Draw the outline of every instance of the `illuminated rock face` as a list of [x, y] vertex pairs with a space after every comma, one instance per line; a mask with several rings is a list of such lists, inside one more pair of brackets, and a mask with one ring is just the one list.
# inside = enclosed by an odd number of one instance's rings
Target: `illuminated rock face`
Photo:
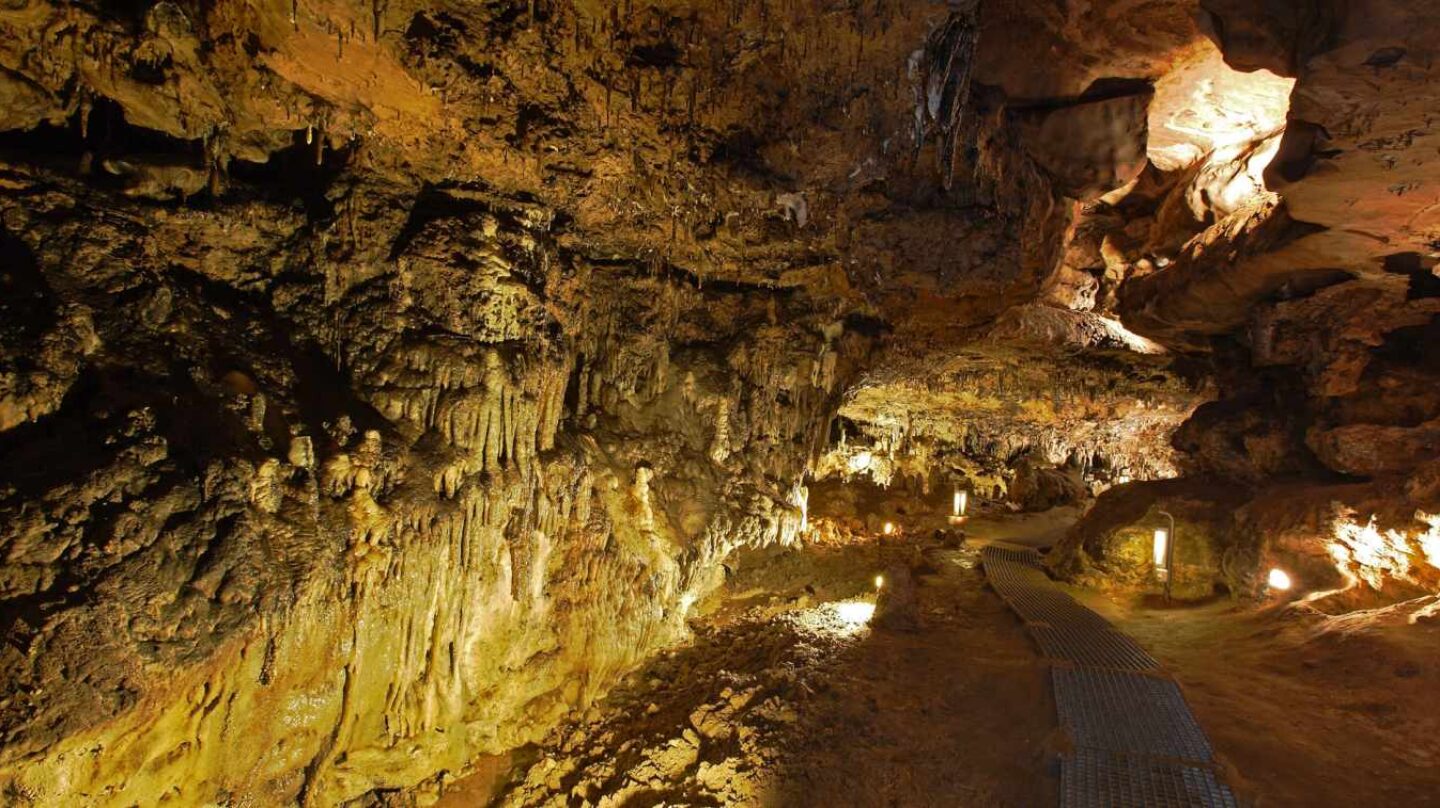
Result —
[[[722, 287], [710, 291], [632, 266], [599, 266], [558, 246], [550, 210], [462, 192], [434, 192], [388, 233], [396, 257], [389, 271], [336, 290], [330, 317], [314, 316], [303, 283], [256, 295], [176, 268], [163, 279], [109, 255], [157, 255], [162, 264], [229, 227], [223, 216], [127, 206], [60, 179], [16, 169], [9, 178], [28, 193], [1, 203], [18, 252], [32, 254], [49, 295], [88, 312], [76, 351], [103, 361], [49, 365], [66, 385], [46, 416], [5, 433], [9, 485], [4, 492], [4, 596], [16, 617], [4, 659], [7, 788], [39, 804], [143, 804], [166, 792], [187, 802], [240, 793], [266, 803], [301, 798], [326, 805], [379, 789], [405, 788], [533, 739], [568, 709], [587, 703], [650, 651], [681, 638], [688, 609], [718, 581], [721, 559], [735, 546], [793, 542], [804, 516], [787, 498], [868, 340], [780, 293]], [[74, 319], [63, 304], [34, 315], [39, 333], [63, 332]], [[53, 264], [51, 245], [97, 244], [93, 259]], [[289, 212], [257, 203], [245, 225], [279, 228]], [[87, 212], [103, 202], [119, 224], [98, 224]], [[260, 245], [276, 261], [308, 247]]]
[[[1192, 489], [1186, 496], [1226, 515], [1201, 531], [1228, 562], [1210, 572], [1215, 582], [1246, 593], [1267, 592], [1267, 560], [1290, 565], [1292, 588], [1332, 592], [1353, 607], [1367, 602], [1351, 590], [1367, 589], [1377, 602], [1413, 596], [1417, 580], [1432, 580], [1436, 569], [1420, 548], [1437, 502], [1433, 458], [1440, 405], [1432, 346], [1437, 335], [1435, 235], [1440, 234], [1430, 125], [1417, 122], [1418, 109], [1433, 109], [1434, 70], [1422, 40], [1440, 29], [1440, 18], [1430, 5], [1404, 2], [1271, 4], [1202, 0], [1203, 20], [1229, 65], [1248, 72], [1239, 78], [1200, 61], [1169, 74], [1157, 84], [1157, 99], [1176, 96], [1173, 86], [1198, 85], [1187, 72], [1208, 73], [1211, 87], [1232, 86], [1226, 97], [1253, 94], [1244, 112], [1264, 118], [1276, 77], [1294, 79], [1283, 135], [1252, 126], [1250, 146], [1232, 153], [1220, 146], [1186, 170], [1159, 160], [1124, 199], [1109, 197], [1065, 256], [1080, 272], [1098, 264], [1088, 246], [1099, 240], [1107, 279], [1116, 275], [1114, 308], [1126, 327], [1179, 353], [1212, 356], [1219, 400], [1202, 405], [1174, 435], [1181, 474], [1216, 486], [1212, 497]], [[1101, 499], [1094, 518], [1076, 528], [1056, 562], [1073, 571], [1084, 554], [1103, 561], [1121, 550], [1122, 523], [1127, 494], [1118, 492]], [[1334, 543], [1372, 513], [1379, 523], [1368, 535], [1405, 557], [1405, 577], [1382, 565], [1361, 576]], [[1188, 119], [1243, 131], [1244, 116], [1156, 101], [1152, 109], [1152, 146], [1164, 147], [1167, 161], [1183, 156], [1182, 144], [1155, 142], [1155, 132]], [[1144, 496], [1151, 511], [1129, 515], [1154, 523], [1154, 507], [1184, 507], [1153, 487]], [[1243, 508], [1221, 495], [1224, 485], [1239, 482], [1254, 493]], [[1073, 271], [1057, 289], [1060, 300], [1085, 287]], [[1205, 92], [1185, 96], [1203, 103]]]

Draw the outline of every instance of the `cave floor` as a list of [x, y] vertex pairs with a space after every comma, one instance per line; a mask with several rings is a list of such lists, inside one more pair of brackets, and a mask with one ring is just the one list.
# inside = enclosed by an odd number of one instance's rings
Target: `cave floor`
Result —
[[1254, 609], [1225, 600], [1184, 608], [1165, 609], [1072, 589], [1075, 596], [1145, 646], [1173, 675], [1229, 771], [1229, 779], [1241, 796], [1258, 805], [1321, 808], [1348, 806], [1436, 806], [1440, 801], [1440, 718], [1433, 696], [1440, 691], [1440, 619], [1410, 625], [1377, 619], [1340, 622], [1298, 610]]
[[[1310, 611], [1217, 598], [1205, 603], [1164, 607], [1150, 597], [1129, 597], [1060, 584], [1061, 588], [1141, 644], [1179, 684], [1243, 805], [1291, 808], [1338, 808], [1361, 805], [1440, 807], [1440, 717], [1433, 698], [1440, 692], [1440, 618], [1411, 622], [1381, 610], [1333, 619]], [[1059, 508], [1047, 515], [981, 521], [970, 526], [972, 535], [1035, 547], [1047, 546], [1069, 524], [1071, 513]]]
[[[476, 773], [451, 785], [441, 806], [675, 805], [1016, 806], [1054, 805], [1058, 800], [1057, 756], [1063, 748], [1047, 670], [1015, 615], [986, 584], [978, 565], [981, 546], [992, 540], [1045, 546], [1074, 516], [1059, 509], [1046, 515], [974, 520], [964, 547], [918, 546], [909, 538], [887, 543], [769, 550], [739, 554], [722, 596], [694, 624], [694, 642], [670, 650], [629, 676], [607, 697], [534, 747], [479, 763]], [[1171, 609], [1064, 587], [1151, 652], [1178, 681], [1243, 803], [1263, 806], [1435, 805], [1440, 788], [1440, 716], [1431, 697], [1440, 690], [1440, 625], [1366, 625], [1362, 630], [1328, 631], [1314, 617], [1222, 601]], [[917, 566], [921, 626], [913, 632], [873, 628], [843, 618], [845, 605], [873, 603], [875, 575], [900, 560]]]
[[696, 642], [665, 654], [636, 673], [582, 719], [557, 730], [498, 798], [482, 795], [496, 781], [492, 775], [467, 788], [463, 780], [442, 805], [498, 804], [519, 806], [579, 804], [614, 805], [940, 805], [1009, 806], [1055, 804], [1058, 782], [1049, 769], [1056, 726], [1046, 672], [1016, 619], [983, 581], [975, 548], [926, 549], [918, 589], [922, 625], [915, 632], [873, 629], [841, 619], [837, 603], [862, 603], [873, 591], [873, 577], [899, 548], [851, 547], [776, 550], [745, 556], [735, 566], [726, 603], [696, 626]]

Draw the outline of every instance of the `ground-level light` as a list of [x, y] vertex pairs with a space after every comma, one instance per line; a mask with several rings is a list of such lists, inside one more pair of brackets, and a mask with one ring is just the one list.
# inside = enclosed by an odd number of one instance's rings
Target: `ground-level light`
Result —
[[846, 601], [836, 605], [836, 613], [842, 622], [852, 625], [863, 625], [870, 621], [875, 611], [875, 604], [864, 601]]
[[948, 518], [948, 522], [953, 525], [962, 525], [967, 521], [968, 517], [966, 513], [968, 509], [968, 491], [957, 489], [953, 493], [952, 508], [952, 513]]
[[891, 522], [886, 521], [883, 525], [882, 531], [884, 535], [888, 536], [893, 534], [895, 531], [895, 525]]
[[874, 580], [875, 586], [877, 590], [881, 589], [884, 584], [884, 579], [883, 575], [877, 575]]
[[1278, 568], [1273, 568], [1268, 572], [1267, 582], [1270, 588], [1275, 590], [1284, 591], [1290, 589], [1292, 585], [1291, 579], [1288, 573]]

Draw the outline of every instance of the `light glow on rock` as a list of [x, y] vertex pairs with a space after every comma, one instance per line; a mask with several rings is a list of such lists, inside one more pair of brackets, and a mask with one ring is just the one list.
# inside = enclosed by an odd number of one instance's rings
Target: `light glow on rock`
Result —
[[1415, 518], [1428, 526], [1426, 531], [1414, 535], [1395, 529], [1380, 530], [1373, 515], [1363, 524], [1356, 520], [1354, 511], [1337, 504], [1336, 515], [1331, 528], [1333, 539], [1327, 543], [1327, 549], [1345, 583], [1343, 588], [1313, 593], [1305, 598], [1303, 602], [1313, 602], [1348, 591], [1362, 584], [1376, 591], [1380, 591], [1388, 580], [1417, 583], [1416, 568], [1423, 565], [1440, 570], [1440, 515], [1416, 511]]
[[1359, 579], [1375, 590], [1381, 590], [1387, 577], [1407, 581], [1412, 579], [1411, 573], [1412, 557], [1406, 536], [1403, 532], [1392, 529], [1382, 531], [1377, 526], [1373, 516], [1363, 524], [1343, 516], [1335, 521], [1333, 529], [1335, 540], [1329, 543], [1328, 548], [1341, 572]]
[[1419, 544], [1430, 566], [1440, 569], [1440, 514], [1430, 514], [1422, 512], [1416, 512], [1416, 518], [1428, 524], [1428, 530], [1418, 537]]
[[1136, 353], [1147, 355], [1162, 355], [1167, 353], [1166, 349], [1159, 344], [1126, 328], [1118, 319], [1096, 315], [1095, 320], [1099, 327], [1104, 331], [1107, 338], [1122, 345], [1127, 349]]
[[847, 462], [848, 470], [852, 473], [861, 473], [870, 469], [873, 459], [872, 453], [868, 451], [860, 451], [849, 458]]
[[869, 623], [875, 611], [875, 604], [867, 601], [846, 601], [836, 604], [836, 613], [843, 622], [851, 626], [861, 626]]
[[1272, 589], [1279, 591], [1285, 591], [1290, 589], [1292, 585], [1291, 577], [1284, 571], [1278, 568], [1270, 569], [1267, 579], [1268, 586]]
[[1208, 41], [1200, 41], [1192, 54], [1156, 83], [1156, 93], [1150, 109], [1148, 155], [1163, 170], [1173, 170], [1192, 164], [1209, 152], [1227, 150], [1261, 139], [1285, 126], [1294, 79], [1278, 76], [1266, 70], [1243, 72], [1228, 67], [1218, 48]]

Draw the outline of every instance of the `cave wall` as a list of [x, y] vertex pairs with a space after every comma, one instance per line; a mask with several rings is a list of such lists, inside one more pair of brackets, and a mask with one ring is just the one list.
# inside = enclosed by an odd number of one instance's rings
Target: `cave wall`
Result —
[[[15, 312], [58, 349], [13, 361], [46, 383], [27, 387], [37, 419], [6, 430], [5, 599], [14, 620], [4, 652], [6, 777], [11, 792], [41, 804], [215, 799], [230, 792], [327, 804], [461, 770], [477, 753], [505, 751], [537, 736], [565, 710], [585, 704], [650, 651], [681, 638], [688, 608], [714, 584], [720, 560], [735, 546], [794, 541], [804, 515], [795, 493], [840, 387], [869, 343], [821, 313], [802, 291], [703, 286], [671, 268], [593, 263], [559, 247], [553, 211], [460, 187], [428, 190], [416, 199], [365, 192], [367, 210], [410, 213], [367, 222], [368, 246], [395, 254], [390, 270], [326, 291], [327, 277], [304, 267], [347, 223], [295, 230], [288, 206], [248, 204], [242, 222], [214, 212], [146, 209], [50, 176], [12, 168], [5, 177], [24, 193], [0, 203], [15, 251], [29, 251], [47, 304]], [[287, 276], [262, 291], [244, 289], [248, 272]]]
[[[1005, 290], [1034, 286], [1040, 269], [995, 246], [1056, 206], [998, 173], [1013, 167], [1044, 192], [1044, 180], [1011, 152], [1007, 124], [968, 115], [975, 10], [941, 3], [828, 8], [799, 3], [592, 5], [296, 2], [288, 3], [12, 4], [0, 10], [0, 235], [5, 291], [0, 319], [0, 596], [7, 616], [0, 656], [0, 792], [13, 804], [346, 803], [457, 776], [477, 757], [529, 743], [654, 651], [683, 638], [690, 607], [720, 580], [724, 555], [738, 546], [794, 541], [805, 519], [804, 473], [824, 447], [841, 393], [869, 358], [887, 311], [886, 245], [903, 243], [926, 262], [899, 266], [917, 279], [975, 265], [973, 251], [926, 249], [963, 225], [1006, 259], [989, 267], [971, 316], [999, 310]], [[970, 226], [978, 203], [992, 224]]]
[[[1392, 480], [1416, 508], [1435, 506], [1417, 477], [1433, 457], [1436, 408], [1432, 346], [1437, 314], [1434, 246], [1440, 227], [1427, 110], [1437, 108], [1427, 37], [1440, 28], [1440, 18], [1427, 3], [1302, 4], [1284, 11], [1205, 2], [1227, 60], [1240, 65], [1268, 64], [1297, 77], [1287, 127], [1264, 179], [1274, 196], [1263, 212], [1236, 213], [1213, 228], [1229, 235], [1201, 234], [1173, 268], [1150, 276], [1128, 290], [1122, 312], [1137, 312], [1133, 327], [1158, 339], [1183, 339], [1208, 331], [1238, 344], [1243, 364], [1222, 383], [1238, 406], [1221, 403], [1197, 433], [1229, 431], [1231, 441], [1191, 439], [1200, 470], [1217, 473], [1229, 464], [1232, 475], [1255, 482], [1317, 471], [1354, 480]], [[1207, 310], [1207, 326], [1193, 330], [1165, 312]], [[1239, 421], [1267, 421], [1266, 437]], [[1264, 397], [1245, 376], [1266, 378]], [[1249, 458], [1244, 470], [1233, 468], [1240, 455]]]

